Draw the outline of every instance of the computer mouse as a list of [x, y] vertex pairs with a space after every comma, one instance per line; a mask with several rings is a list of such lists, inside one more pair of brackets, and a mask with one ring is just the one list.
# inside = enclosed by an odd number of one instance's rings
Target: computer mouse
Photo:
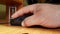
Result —
[[29, 14], [25, 14], [21, 16], [14, 19], [10, 19], [10, 25], [19, 26], [21, 26], [21, 22], [26, 18], [34, 14], [31, 13], [27, 13]]

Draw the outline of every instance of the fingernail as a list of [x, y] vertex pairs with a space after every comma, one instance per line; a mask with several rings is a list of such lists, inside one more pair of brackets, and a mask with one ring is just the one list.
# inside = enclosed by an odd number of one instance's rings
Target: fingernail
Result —
[[10, 19], [15, 19], [11, 17]]
[[11, 16], [12, 19], [16, 18], [12, 16]]
[[12, 17], [11, 15], [11, 19], [15, 19]]
[[24, 21], [23, 21], [21, 25], [24, 27], [25, 26]]

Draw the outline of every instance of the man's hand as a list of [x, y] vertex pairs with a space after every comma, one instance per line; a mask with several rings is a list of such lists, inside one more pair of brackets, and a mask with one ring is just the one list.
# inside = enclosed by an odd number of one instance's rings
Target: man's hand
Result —
[[18, 9], [18, 13], [17, 11], [16, 13], [12, 15], [12, 18], [16, 18], [23, 15], [24, 14], [29, 13], [29, 12], [33, 13], [33, 15], [29, 17], [28, 17], [22, 22], [22, 26], [26, 27], [29, 26], [36, 25], [40, 25], [45, 27], [52, 28], [60, 27], [60, 5], [56, 5], [48, 4], [34, 4], [32, 5], [31, 5], [24, 7], [19, 10]]

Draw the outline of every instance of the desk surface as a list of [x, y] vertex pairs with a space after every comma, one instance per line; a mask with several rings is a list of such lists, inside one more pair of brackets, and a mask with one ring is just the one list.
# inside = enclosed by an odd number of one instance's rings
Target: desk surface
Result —
[[18, 26], [12, 26], [0, 25], [0, 34], [22, 34], [26, 33], [31, 34], [60, 34], [60, 29], [50, 29], [38, 28], [26, 28]]

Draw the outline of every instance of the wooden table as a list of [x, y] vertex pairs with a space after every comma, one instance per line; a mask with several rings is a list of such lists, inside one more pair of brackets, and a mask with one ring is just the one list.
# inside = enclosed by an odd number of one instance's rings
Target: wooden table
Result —
[[26, 33], [31, 34], [60, 34], [60, 28], [58, 29], [51, 29], [39, 28], [26, 28], [18, 26], [10, 26], [4, 25], [0, 25], [0, 34], [28, 34]]

